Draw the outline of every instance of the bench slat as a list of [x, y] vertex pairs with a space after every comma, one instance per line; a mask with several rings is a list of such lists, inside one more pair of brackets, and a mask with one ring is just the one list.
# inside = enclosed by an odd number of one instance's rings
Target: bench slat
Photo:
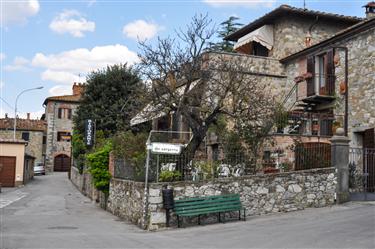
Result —
[[221, 212], [238, 211], [242, 209], [242, 206], [240, 205], [235, 205], [237, 206], [233, 206], [222, 208], [211, 208], [203, 209], [193, 212], [192, 211], [186, 212], [182, 212], [176, 213], [177, 215], [182, 216], [195, 216], [203, 214], [205, 214], [216, 213]]
[[200, 205], [186, 206], [180, 206], [173, 208], [176, 210], [182, 210], [197, 209], [205, 207], [218, 206], [222, 206], [236, 204], [240, 204], [242, 203], [238, 200], [234, 200], [236, 201], [217, 202], [213, 202], [201, 203]]
[[193, 202], [183, 203], [175, 203], [175, 206], [176, 208], [181, 207], [191, 207], [195, 206], [206, 205], [212, 203], [219, 203], [232, 202], [236, 202], [236, 201], [240, 202], [240, 200], [237, 196], [237, 198], [227, 198], [223, 199], [209, 200], [211, 199], [198, 201]]
[[233, 197], [239, 197], [239, 194], [228, 194], [224, 195], [213, 196], [203, 197], [197, 197], [187, 198], [183, 199], [175, 200], [175, 203], [182, 203], [186, 202], [195, 201], [211, 199], [219, 199]]

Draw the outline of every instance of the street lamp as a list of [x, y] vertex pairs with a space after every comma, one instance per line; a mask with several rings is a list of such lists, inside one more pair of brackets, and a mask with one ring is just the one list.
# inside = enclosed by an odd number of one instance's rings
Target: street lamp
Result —
[[16, 137], [16, 130], [17, 114], [17, 103], [20, 96], [21, 95], [26, 92], [34, 90], [39, 90], [43, 88], [43, 86], [41, 86], [39, 87], [27, 89], [24, 90], [17, 95], [15, 103], [15, 107], [14, 122], [14, 127], [13, 138], [15, 141]]

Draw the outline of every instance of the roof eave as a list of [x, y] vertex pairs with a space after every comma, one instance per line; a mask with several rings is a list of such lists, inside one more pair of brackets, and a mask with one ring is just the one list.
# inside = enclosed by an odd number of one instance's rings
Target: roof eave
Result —
[[287, 5], [281, 5], [281, 6], [268, 13], [252, 22], [240, 29], [229, 35], [224, 38], [224, 40], [236, 41], [242, 36], [260, 27], [261, 26], [269, 23], [268, 19], [273, 19], [285, 13], [293, 13], [297, 15], [319, 15], [323, 18], [336, 19], [345, 22], [354, 24], [359, 22], [364, 19], [357, 17], [342, 16], [328, 13], [322, 13], [317, 11], [307, 10], [304, 12], [297, 8], [291, 7]]

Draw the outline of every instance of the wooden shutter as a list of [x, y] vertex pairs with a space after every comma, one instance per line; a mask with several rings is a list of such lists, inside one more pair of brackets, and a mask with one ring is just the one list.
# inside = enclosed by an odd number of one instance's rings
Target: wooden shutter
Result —
[[307, 96], [310, 96], [315, 95], [315, 63], [314, 56], [309, 56], [311, 57], [307, 57], [307, 72], [311, 74], [311, 77], [310, 77], [306, 79], [307, 85]]
[[363, 138], [363, 147], [366, 148], [375, 148], [375, 128], [373, 128], [365, 130]]
[[331, 49], [331, 50], [327, 52], [327, 57], [326, 55], [327, 60], [326, 69], [326, 94], [330, 96], [334, 95], [335, 91], [335, 75], [334, 56], [334, 49]]
[[68, 109], [68, 119], [71, 119], [72, 117], [72, 110], [70, 109]]

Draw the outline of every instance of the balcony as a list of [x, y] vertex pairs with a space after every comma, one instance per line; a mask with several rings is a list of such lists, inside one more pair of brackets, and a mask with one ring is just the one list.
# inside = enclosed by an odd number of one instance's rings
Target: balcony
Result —
[[[297, 101], [302, 101], [305, 103], [311, 103], [315, 104], [326, 103], [332, 102], [335, 98], [335, 76], [319, 74], [311, 75], [311, 74], [304, 77], [297, 77], [296, 80], [298, 85], [297, 90]], [[297, 80], [300, 79], [300, 81]]]

